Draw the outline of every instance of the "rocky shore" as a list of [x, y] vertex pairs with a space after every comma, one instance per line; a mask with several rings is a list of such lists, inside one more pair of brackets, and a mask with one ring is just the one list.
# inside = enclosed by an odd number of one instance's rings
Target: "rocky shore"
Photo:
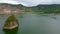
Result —
[[12, 15], [8, 17], [4, 25], [3, 29], [5, 29], [10, 30], [15, 28], [18, 27], [18, 21], [14, 15]]

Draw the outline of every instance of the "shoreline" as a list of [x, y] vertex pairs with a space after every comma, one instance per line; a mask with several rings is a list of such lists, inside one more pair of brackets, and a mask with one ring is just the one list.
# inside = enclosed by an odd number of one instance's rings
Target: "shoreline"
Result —
[[15, 28], [19, 26], [17, 25], [13, 25], [15, 26], [9, 27], [4, 26], [3, 29], [7, 29], [10, 30]]

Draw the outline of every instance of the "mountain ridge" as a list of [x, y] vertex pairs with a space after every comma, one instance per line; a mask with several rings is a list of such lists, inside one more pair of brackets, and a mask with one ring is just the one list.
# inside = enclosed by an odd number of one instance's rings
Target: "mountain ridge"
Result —
[[[5, 8], [16, 9], [23, 10], [27, 12], [51, 12], [49, 13], [54, 12], [60, 12], [60, 4], [49, 4], [51, 5], [44, 4], [40, 4], [36, 6], [28, 7], [25, 6], [21, 4], [16, 5], [12, 4], [4, 3], [0, 3], [0, 9], [4, 9], [4, 8], [7, 9]], [[0, 10], [0, 11], [1, 11], [2, 10]]]

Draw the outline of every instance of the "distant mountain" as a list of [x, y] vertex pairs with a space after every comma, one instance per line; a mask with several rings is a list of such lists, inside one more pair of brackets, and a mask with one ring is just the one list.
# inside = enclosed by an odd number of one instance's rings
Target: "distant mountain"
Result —
[[48, 4], [44, 5], [46, 4], [41, 4], [36, 6], [28, 7], [24, 6], [21, 4], [16, 5], [5, 3], [0, 3], [0, 8], [1, 6], [6, 7], [14, 7], [12, 8], [16, 7], [14, 8], [20, 8], [21, 10], [22, 6], [24, 8], [33, 8], [44, 9], [48, 9], [55, 8], [59, 8], [60, 10], [60, 4], [56, 4], [46, 5]]
[[6, 7], [10, 7], [15, 8], [13, 7], [18, 8], [21, 7], [19, 8], [24, 7], [22, 4], [15, 5], [6, 3], [0, 3], [0, 8], [1, 6]]
[[5, 3], [0, 3], [0, 11], [3, 9], [8, 9], [6, 8], [15, 9], [23, 10], [27, 12], [60, 12], [60, 4], [53, 4], [49, 5], [45, 4], [47, 5], [43, 4], [37, 5], [38, 6], [27, 7], [21, 4], [16, 5]]
[[[24, 6], [20, 4], [19, 5], [8, 4], [8, 3], [0, 3], [0, 14], [4, 14], [5, 13], [5, 14], [10, 12], [10, 13], [20, 13], [21, 11], [24, 11], [23, 7], [24, 8]], [[17, 11], [17, 12], [16, 12]], [[20, 11], [20, 12], [19, 12]]]
[[35, 7], [39, 10], [43, 10], [41, 11], [45, 10], [49, 12], [50, 11], [51, 12], [55, 11], [58, 12], [59, 11], [60, 13], [60, 4], [52, 4], [50, 5], [38, 5]]

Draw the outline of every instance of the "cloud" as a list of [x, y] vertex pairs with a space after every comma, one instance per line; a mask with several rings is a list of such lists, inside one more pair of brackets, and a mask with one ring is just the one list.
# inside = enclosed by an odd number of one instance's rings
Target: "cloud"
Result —
[[27, 6], [29, 5], [27, 4], [26, 4], [23, 2], [19, 2], [15, 0], [0, 0], [0, 3], [4, 3], [15, 4], [21, 4]]
[[55, 5], [56, 4], [60, 4], [60, 0], [54, 0]]
[[36, 5], [39, 4], [52, 4], [52, 0], [19, 0], [19, 2], [23, 2], [29, 5], [30, 6]]
[[19, 4], [19, 3], [13, 0], [0, 0], [0, 3], [6, 3], [15, 4]]
[[40, 4], [60, 4], [60, 0], [0, 0], [0, 3], [5, 3], [16, 4], [22, 4], [26, 6], [34, 6]]

